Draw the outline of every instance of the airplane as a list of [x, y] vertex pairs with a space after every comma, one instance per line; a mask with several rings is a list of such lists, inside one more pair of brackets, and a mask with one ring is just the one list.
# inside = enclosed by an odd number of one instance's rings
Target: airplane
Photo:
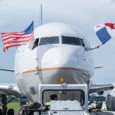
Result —
[[6, 71], [15, 72], [16, 79], [17, 83], [17, 86], [9, 85], [5, 85], [1, 84], [0, 87], [0, 91], [4, 92], [9, 95], [13, 95], [17, 97], [21, 97], [23, 95], [27, 97], [30, 101], [35, 102], [39, 102], [39, 98], [38, 100], [39, 94], [39, 84], [60, 84], [60, 80], [65, 83], [70, 84], [87, 84], [87, 85], [89, 89], [89, 94], [92, 93], [97, 92], [101, 94], [106, 90], [112, 89], [114, 87], [113, 84], [92, 84], [91, 78], [93, 77], [94, 71], [92, 52], [90, 45], [90, 44], [86, 38], [72, 25], [67, 24], [63, 23], [47, 23], [49, 24], [44, 24], [36, 28], [34, 32], [34, 40], [30, 41], [27, 45], [20, 46], [17, 50], [15, 57], [15, 62], [14, 69], [1, 69], [2, 71]]

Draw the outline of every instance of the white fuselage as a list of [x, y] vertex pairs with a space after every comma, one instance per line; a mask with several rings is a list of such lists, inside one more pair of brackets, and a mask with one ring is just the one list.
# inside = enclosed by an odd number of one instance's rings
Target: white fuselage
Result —
[[[86, 49], [90, 48], [88, 43], [86, 39], [73, 27], [69, 25], [60, 23], [51, 23], [49, 24], [43, 25], [35, 29], [34, 33], [35, 35], [35, 40], [32, 41], [28, 44], [19, 48], [18, 48], [15, 59], [15, 72], [17, 79], [17, 81], [20, 91], [25, 95], [35, 102], [38, 102], [39, 90], [38, 91], [39, 85], [40, 84], [56, 84], [60, 83], [60, 79], [63, 78], [65, 83], [73, 84], [75, 83], [80, 84], [85, 83], [89, 84], [91, 76], [93, 75], [93, 66], [92, 61], [91, 52], [87, 50]], [[77, 39], [76, 44], [74, 44], [74, 39]], [[83, 44], [81, 42], [82, 40]], [[78, 41], [81, 40], [80, 42]]]

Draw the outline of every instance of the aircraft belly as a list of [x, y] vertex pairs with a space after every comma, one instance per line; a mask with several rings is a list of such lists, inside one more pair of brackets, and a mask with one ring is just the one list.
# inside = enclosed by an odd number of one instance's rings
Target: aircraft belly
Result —
[[84, 75], [84, 71], [77, 69], [79, 70], [75, 69], [77, 70], [66, 69], [68, 70], [53, 70], [37, 71], [37, 70], [33, 72], [32, 71], [30, 72], [24, 73], [19, 76], [17, 76], [17, 81], [19, 88], [23, 94], [30, 98], [30, 100], [34, 101], [35, 102], [39, 102], [39, 84], [59, 84], [60, 82], [60, 78], [63, 78], [65, 83], [71, 84], [75, 84], [88, 83], [89, 81], [90, 76], [89, 76], [85, 74]]

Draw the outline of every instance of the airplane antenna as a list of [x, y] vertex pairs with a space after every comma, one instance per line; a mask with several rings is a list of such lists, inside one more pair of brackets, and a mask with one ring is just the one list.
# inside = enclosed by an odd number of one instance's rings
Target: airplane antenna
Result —
[[96, 66], [98, 67], [94, 67], [94, 69], [100, 69], [104, 67], [102, 66]]
[[42, 12], [42, 0], [40, 0], [40, 24], [42, 24], [42, 15], [43, 17]]

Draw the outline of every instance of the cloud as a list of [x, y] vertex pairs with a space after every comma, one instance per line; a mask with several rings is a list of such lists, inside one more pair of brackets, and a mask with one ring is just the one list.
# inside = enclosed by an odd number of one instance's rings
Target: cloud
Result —
[[[113, 12], [115, 7], [113, 3], [110, 2], [113, 0], [76, 0], [67, 0], [65, 3], [65, 0], [42, 0], [43, 8], [43, 23], [54, 22], [63, 22], [72, 24], [81, 29], [86, 35], [87, 36], [92, 38], [94, 35], [93, 31], [92, 29], [95, 24], [107, 22], [114, 22], [115, 18], [109, 18], [115, 16], [114, 12]], [[20, 1], [12, 0], [3, 0], [4, 1], [0, 2], [0, 15], [0, 21], [1, 19], [0, 25], [2, 25], [2, 30], [9, 30], [9, 26], [10, 28], [11, 26], [10, 31], [14, 31], [15, 30], [19, 31], [21, 28], [25, 28], [31, 20], [34, 20], [36, 26], [38, 26], [40, 23], [40, 0], [18, 0]], [[14, 23], [16, 25], [13, 27], [11, 27]], [[88, 31], [90, 31], [92, 32], [90, 35]]]
[[[43, 6], [43, 20], [45, 23], [53, 21], [63, 21], [71, 23], [72, 22], [80, 22], [84, 24], [95, 21], [98, 22], [101, 20], [103, 20], [102, 21], [106, 19], [107, 20], [105, 16], [109, 16], [107, 17], [113, 16], [114, 7], [113, 4], [109, 4], [109, 3], [111, 0], [76, 0], [67, 0], [65, 3], [65, 0], [42, 0]], [[6, 18], [5, 20], [11, 21], [11, 17], [12, 18], [15, 20], [17, 20], [17, 18], [24, 20], [26, 19], [26, 20], [33, 17], [36, 20], [40, 20], [37, 18], [40, 18], [40, 0], [20, 0], [18, 1], [14, 0], [10, 0], [10, 3], [9, 0], [3, 0], [0, 4], [0, 14]]]
[[1, 27], [5, 26], [6, 22], [4, 19], [0, 19], [0, 27]]
[[109, 2], [114, 3], [115, 3], [115, 0], [109, 0]]
[[114, 15], [113, 10], [114, 12], [114, 7], [112, 7], [112, 4], [108, 4], [108, 1], [105, 2], [105, 0], [95, 0], [91, 1], [93, 0], [86, 1], [88, 0], [83, 1], [85, 0], [77, 0], [77, 3], [76, 0], [69, 0], [65, 2], [65, 0], [58, 0], [57, 2], [53, 0], [45, 0], [43, 3], [44, 8], [43, 12], [44, 10], [44, 18], [46, 22], [52, 20], [58, 20], [58, 19], [63, 21], [67, 20], [65, 21], [69, 20], [70, 23], [71, 19], [75, 24], [75, 20], [77, 24], [77, 22], [83, 23], [85, 24], [90, 22], [94, 22], [97, 21], [95, 22], [104, 21], [105, 19], [106, 14], [108, 16], [112, 16]]
[[[115, 7], [113, 3], [109, 3], [113, 0], [76, 0], [67, 0], [65, 3], [65, 0], [43, 0], [41, 1], [43, 4], [43, 22], [45, 23], [58, 21], [59, 22], [64, 22], [72, 24], [79, 27], [84, 26], [83, 30], [84, 32], [86, 28], [87, 30], [87, 24], [89, 28], [92, 29], [93, 25], [97, 24], [98, 23], [102, 23], [106, 21], [114, 22], [115, 18], [110, 18], [108, 17], [113, 17], [115, 16], [114, 11], [113, 13]], [[6, 28], [7, 25], [12, 25], [13, 23], [17, 23], [16, 24], [14, 29], [20, 26], [22, 26], [18, 23], [23, 23], [21, 24], [25, 26], [24, 27], [32, 20], [34, 20], [37, 26], [38, 24], [39, 26], [40, 22], [40, 0], [20, 0], [18, 1], [14, 0], [10, 0], [10, 3], [9, 0], [2, 0], [4, 1], [0, 2], [0, 14], [3, 14], [1, 15], [0, 16], [0, 20], [4, 20], [0, 22], [0, 26], [2, 24]], [[6, 27], [5, 25], [6, 22]]]

